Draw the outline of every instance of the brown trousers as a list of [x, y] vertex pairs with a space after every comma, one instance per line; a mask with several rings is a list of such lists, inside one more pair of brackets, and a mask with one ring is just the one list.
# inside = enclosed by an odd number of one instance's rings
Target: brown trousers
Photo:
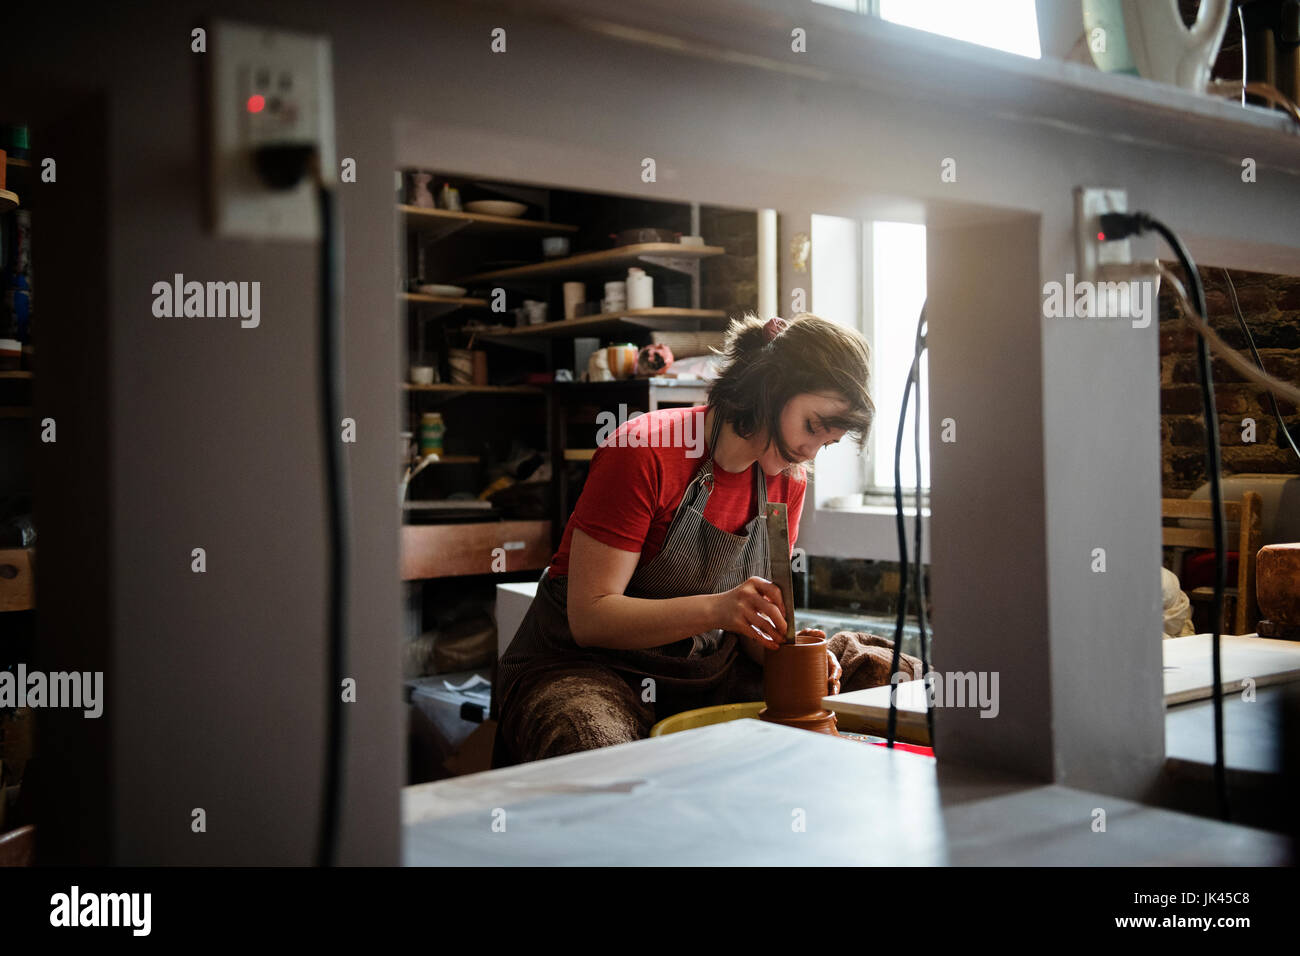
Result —
[[640, 677], [619, 672], [598, 663], [583, 661], [526, 673], [512, 687], [500, 717], [494, 767], [558, 756], [647, 738], [655, 722], [686, 710], [726, 703], [762, 700], [762, 668], [743, 654], [738, 654], [723, 682], [710, 692], [676, 693], [659, 684], [655, 687], [655, 700], [649, 702]]

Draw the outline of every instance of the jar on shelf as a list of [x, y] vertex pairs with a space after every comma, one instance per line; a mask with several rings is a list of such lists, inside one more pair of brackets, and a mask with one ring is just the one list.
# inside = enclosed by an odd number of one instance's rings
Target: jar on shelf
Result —
[[445, 425], [441, 414], [436, 412], [422, 414], [421, 420], [420, 441], [420, 453], [422, 458], [431, 454], [443, 455]]
[[648, 309], [653, 307], [653, 279], [642, 269], [633, 267], [628, 270], [626, 282], [626, 293], [627, 309], [631, 310]]

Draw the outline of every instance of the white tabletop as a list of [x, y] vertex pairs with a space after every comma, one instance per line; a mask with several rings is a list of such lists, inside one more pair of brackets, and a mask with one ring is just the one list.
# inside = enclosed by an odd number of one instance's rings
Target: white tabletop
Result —
[[[1032, 784], [938, 764], [931, 758], [746, 719], [597, 750], [405, 788], [403, 795], [404, 853], [408, 865], [931, 865], [958, 864], [1075, 865], [1282, 864], [1288, 856], [1284, 837], [1063, 787]], [[1106, 810], [1107, 832], [1092, 832], [1093, 809]]]
[[[1221, 684], [1225, 694], [1240, 690], [1248, 679], [1258, 687], [1300, 680], [1300, 643], [1259, 637], [1255, 635], [1222, 635], [1220, 644]], [[1193, 636], [1165, 639], [1162, 643], [1164, 696], [1167, 707], [1212, 697], [1212, 634], [1199, 634]], [[891, 686], [881, 686], [825, 697], [821, 703], [839, 714], [880, 723], [888, 718]], [[897, 686], [897, 718], [899, 729], [928, 733], [925, 719], [927, 696], [924, 681], [901, 681]]]

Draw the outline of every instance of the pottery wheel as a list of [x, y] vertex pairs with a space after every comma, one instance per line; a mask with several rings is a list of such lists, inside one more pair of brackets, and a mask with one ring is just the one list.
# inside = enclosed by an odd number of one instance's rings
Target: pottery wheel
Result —
[[811, 714], [788, 718], [781, 718], [769, 715], [768, 708], [764, 707], [758, 715], [759, 719], [801, 729], [838, 736], [835, 712], [823, 710]]

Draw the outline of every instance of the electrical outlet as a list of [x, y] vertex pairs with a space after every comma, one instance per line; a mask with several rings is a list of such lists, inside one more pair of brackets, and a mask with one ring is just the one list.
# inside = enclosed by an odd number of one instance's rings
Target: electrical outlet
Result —
[[215, 21], [209, 33], [209, 147], [210, 151], [209, 221], [215, 235], [228, 238], [318, 239], [320, 226], [313, 185], [307, 178], [290, 190], [276, 191], [265, 185], [256, 172], [253, 157], [256, 147], [272, 144], [316, 144], [324, 173], [332, 177], [335, 166], [331, 60], [329, 38], [276, 30], [226, 21]]
[[1102, 265], [1125, 264], [1132, 262], [1131, 240], [1126, 239], [1104, 243], [1099, 237], [1101, 232], [1099, 217], [1103, 214], [1113, 212], [1127, 212], [1127, 197], [1125, 189], [1078, 186], [1074, 190], [1076, 256], [1076, 269], [1075, 282], [1097, 282], [1097, 268]]

